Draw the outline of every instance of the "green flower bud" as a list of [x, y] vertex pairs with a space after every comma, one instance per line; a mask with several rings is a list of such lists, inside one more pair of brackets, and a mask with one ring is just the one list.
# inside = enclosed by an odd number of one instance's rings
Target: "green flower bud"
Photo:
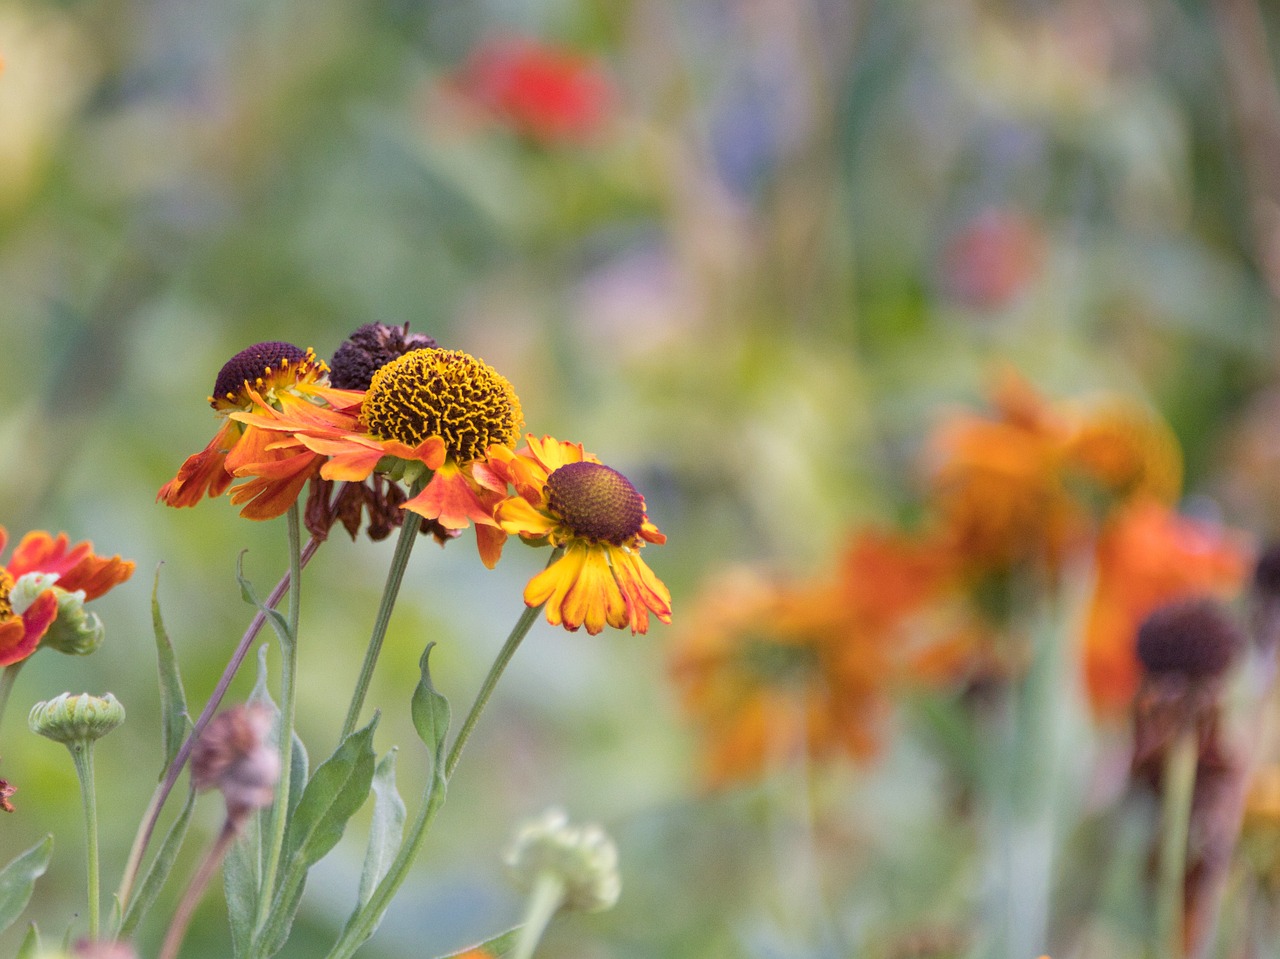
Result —
[[111, 693], [101, 698], [86, 693], [75, 696], [66, 691], [52, 700], [35, 704], [29, 715], [29, 725], [32, 731], [69, 746], [101, 738], [124, 722], [125, 709]]
[[565, 813], [556, 807], [521, 826], [504, 856], [504, 860], [516, 882], [528, 892], [542, 875], [550, 875], [564, 884], [563, 908], [589, 912], [608, 909], [616, 903], [621, 889], [616, 846], [602, 828], [593, 824], [571, 826]]
[[42, 645], [70, 655], [87, 655], [93, 653], [102, 643], [106, 629], [96, 614], [87, 612], [84, 607], [85, 595], [82, 590], [68, 592], [55, 586], [54, 592], [58, 600], [58, 610], [56, 618], [41, 641]]

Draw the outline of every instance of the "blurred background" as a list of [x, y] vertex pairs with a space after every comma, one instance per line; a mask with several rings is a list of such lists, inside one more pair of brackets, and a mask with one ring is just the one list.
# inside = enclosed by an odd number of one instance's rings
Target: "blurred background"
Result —
[[[577, 441], [632, 478], [670, 542], [644, 555], [674, 593], [675, 625], [592, 637], [536, 625], [485, 716], [414, 876], [363, 957], [437, 956], [516, 923], [522, 900], [504, 881], [498, 856], [514, 823], [554, 802], [607, 827], [620, 845], [624, 896], [613, 912], [557, 923], [543, 951], [561, 957], [922, 956], [967, 954], [949, 933], [984, 879], [965, 834], [944, 827], [937, 764], [896, 711], [894, 746], [869, 765], [837, 760], [817, 788], [830, 834], [815, 836], [794, 768], [710, 791], [666, 664], [683, 613], [720, 570], [748, 564], [788, 578], [822, 574], [858, 524], [907, 522], [919, 509], [925, 439], [943, 409], [982, 403], [994, 369], [1014, 368], [1051, 398], [1104, 389], [1129, 396], [1168, 421], [1184, 453], [1186, 509], [1268, 540], [1280, 524], [1280, 411], [1274, 335], [1280, 276], [1280, 112], [1272, 48], [1274, 11], [1247, 0], [488, 0], [466, 4], [433, 0], [0, 0], [0, 519], [14, 540], [30, 529], [62, 530], [138, 562], [135, 578], [95, 604], [109, 637], [91, 659], [37, 654], [19, 680], [0, 743], [18, 812], [0, 820], [0, 861], [56, 831], [55, 856], [28, 913], [56, 941], [83, 901], [81, 820], [73, 770], [61, 747], [26, 733], [29, 705], [65, 690], [116, 693], [130, 722], [98, 747], [105, 889], [112, 889], [161, 765], [149, 602], [154, 575], [193, 707], [202, 705], [252, 612], [238, 597], [236, 556], [264, 595], [285, 567], [285, 524], [243, 521], [224, 498], [184, 511], [157, 506], [154, 493], [219, 425], [206, 400], [222, 362], [251, 342], [286, 339], [326, 357], [361, 323], [403, 324], [490, 362], [516, 385], [531, 431]], [[369, 701], [383, 710], [377, 748], [400, 744], [400, 792], [415, 796], [422, 772], [407, 708], [421, 648], [434, 640], [436, 680], [460, 716], [521, 607], [520, 590], [545, 557], [513, 542], [496, 571], [482, 569], [469, 534], [442, 549], [425, 538], [416, 550]], [[305, 574], [299, 728], [315, 759], [333, 749], [392, 549], [336, 532]], [[288, 957], [320, 955], [355, 895], [367, 810], [312, 878]], [[230, 954], [217, 894], [201, 909], [186, 956]], [[182, 871], [221, 822], [213, 799], [201, 805]], [[164, 923], [144, 927], [143, 953], [153, 952]], [[232, 694], [243, 697], [254, 680], [251, 657]], [[1107, 940], [1124, 943], [1123, 909]]]

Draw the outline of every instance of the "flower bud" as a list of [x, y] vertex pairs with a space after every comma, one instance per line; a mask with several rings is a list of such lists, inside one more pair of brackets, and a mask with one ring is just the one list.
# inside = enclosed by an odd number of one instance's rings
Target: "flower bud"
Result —
[[193, 786], [198, 791], [216, 788], [224, 794], [229, 818], [239, 819], [256, 809], [270, 805], [274, 797], [274, 789], [280, 773], [279, 756], [266, 742], [273, 721], [271, 711], [261, 704], [244, 704], [224, 711], [216, 716], [203, 731], [192, 752], [191, 765]]
[[56, 618], [41, 641], [42, 645], [70, 655], [88, 655], [97, 650], [103, 641], [106, 629], [98, 616], [84, 610], [85, 594], [82, 590], [70, 592], [55, 587], [54, 592], [58, 600], [58, 610]]
[[99, 739], [121, 725], [125, 718], [125, 709], [111, 693], [99, 698], [86, 693], [74, 696], [67, 691], [53, 699], [35, 704], [29, 715], [29, 726], [33, 732], [70, 746]]
[[1137, 655], [1149, 674], [1179, 674], [1189, 680], [1213, 678], [1224, 673], [1245, 645], [1241, 629], [1219, 602], [1208, 598], [1197, 598], [1160, 607], [1145, 619], [1138, 630]]
[[564, 883], [564, 908], [588, 912], [608, 909], [616, 903], [620, 893], [617, 849], [610, 837], [598, 825], [571, 826], [565, 813], [556, 807], [521, 826], [503, 857], [516, 883], [530, 891], [540, 876], [548, 874]]

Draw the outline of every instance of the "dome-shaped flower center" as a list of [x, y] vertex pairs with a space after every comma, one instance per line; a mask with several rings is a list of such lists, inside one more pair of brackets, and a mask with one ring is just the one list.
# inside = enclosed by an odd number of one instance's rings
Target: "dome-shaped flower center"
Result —
[[252, 345], [236, 354], [223, 365], [216, 379], [210, 402], [216, 409], [246, 409], [249, 405], [248, 389], [252, 387], [260, 393], [289, 386], [299, 382], [314, 382], [327, 372], [327, 366], [316, 358], [312, 349], [303, 350], [287, 342], [270, 341]]
[[12, 588], [15, 584], [15, 580], [7, 570], [0, 568], [0, 623], [13, 619], [14, 613], [10, 597]]
[[460, 465], [483, 456], [491, 444], [514, 445], [523, 424], [522, 408], [511, 384], [493, 368], [463, 352], [438, 349], [424, 349], [411, 351], [382, 367], [375, 373], [361, 410], [371, 432], [382, 439], [393, 439], [414, 447], [433, 435], [444, 439], [448, 454]]
[[384, 365], [412, 350], [438, 348], [437, 340], [425, 334], [408, 332], [408, 322], [401, 328], [378, 323], [363, 324], [339, 346], [330, 363], [332, 384], [335, 388], [367, 391], [370, 387], [373, 374]]
[[621, 545], [639, 533], [645, 518], [643, 498], [626, 477], [612, 468], [597, 463], [577, 462], [560, 467], [551, 473], [546, 482], [549, 510], [560, 518], [576, 535], [592, 540]]

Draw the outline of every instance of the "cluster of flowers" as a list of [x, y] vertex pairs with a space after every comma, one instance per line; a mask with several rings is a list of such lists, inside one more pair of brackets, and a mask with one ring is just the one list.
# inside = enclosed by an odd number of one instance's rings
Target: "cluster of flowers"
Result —
[[310, 484], [305, 520], [312, 535], [322, 539], [338, 521], [354, 536], [367, 515], [369, 536], [382, 539], [410, 511], [423, 519], [422, 529], [444, 543], [474, 525], [480, 556], [487, 568], [495, 566], [510, 534], [531, 545], [557, 548], [557, 559], [528, 583], [523, 595], [529, 607], [544, 606], [549, 623], [597, 634], [607, 625], [644, 634], [651, 615], [670, 623], [670, 593], [639, 555], [641, 547], [666, 541], [647, 515], [644, 499], [627, 478], [575, 443], [527, 434], [523, 448], [515, 449], [525, 420], [513, 385], [489, 365], [463, 352], [439, 348], [433, 338], [380, 324], [367, 324], [355, 332], [335, 353], [331, 367], [308, 349], [277, 341], [258, 343], [234, 355], [219, 371], [210, 402], [224, 422], [205, 449], [189, 457], [157, 496], [169, 506], [184, 507], [227, 492], [246, 518], [264, 520], [284, 514]]
[[1026, 645], [1017, 641], [1019, 600], [1057, 593], [1072, 574], [1092, 573], [1079, 648], [1083, 681], [1096, 717], [1103, 721], [1127, 718], [1143, 673], [1135, 650], [1139, 624], [1158, 607], [1191, 596], [1229, 597], [1245, 583], [1253, 563], [1252, 547], [1244, 535], [1181, 515], [1173, 508], [1181, 486], [1180, 452], [1168, 428], [1145, 408], [1115, 396], [1078, 402], [1052, 403], [1016, 374], [1006, 373], [996, 382], [987, 411], [955, 411], [936, 427], [927, 444], [927, 486], [922, 523], [914, 530], [858, 529], [833, 571], [813, 580], [782, 583], [754, 571], [740, 571], [716, 586], [689, 612], [673, 644], [670, 669], [686, 711], [702, 735], [708, 781], [720, 784], [757, 775], [769, 760], [797, 750], [816, 758], [841, 754], [863, 759], [876, 751], [881, 720], [903, 686], [967, 688], [1014, 680], [1026, 667]]

